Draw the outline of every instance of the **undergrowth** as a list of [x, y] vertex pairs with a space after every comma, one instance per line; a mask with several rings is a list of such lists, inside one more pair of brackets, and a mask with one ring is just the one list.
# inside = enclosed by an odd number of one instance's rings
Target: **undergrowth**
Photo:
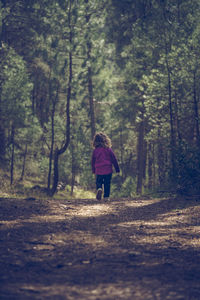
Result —
[[[32, 177], [26, 179], [22, 181], [15, 181], [11, 186], [9, 176], [6, 174], [0, 174], [0, 197], [3, 198], [11, 198], [15, 197], [20, 198], [31, 198], [29, 197], [36, 198], [47, 198], [51, 197], [47, 195], [46, 190], [46, 186], [44, 182], [42, 182], [40, 178]], [[78, 198], [87, 199], [94, 198], [95, 194], [91, 191], [87, 191], [81, 188], [82, 187], [76, 187], [75, 185], [74, 190], [72, 195], [71, 192], [71, 188], [68, 184], [64, 190], [59, 190], [56, 192], [52, 198], [63, 199], [74, 199]]]

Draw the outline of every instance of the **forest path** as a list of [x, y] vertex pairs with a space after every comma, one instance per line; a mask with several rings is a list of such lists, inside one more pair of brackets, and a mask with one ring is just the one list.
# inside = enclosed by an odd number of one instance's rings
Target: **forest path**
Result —
[[200, 299], [200, 201], [179, 199], [153, 199], [149, 200], [117, 199], [106, 202], [89, 199], [58, 200], [54, 199], [47, 200], [6, 199], [1, 197], [0, 202], [0, 299], [20, 300], [29, 299], [79, 299], [83, 300], [112, 299], [146, 300], [151, 299], [182, 299], [195, 300]]

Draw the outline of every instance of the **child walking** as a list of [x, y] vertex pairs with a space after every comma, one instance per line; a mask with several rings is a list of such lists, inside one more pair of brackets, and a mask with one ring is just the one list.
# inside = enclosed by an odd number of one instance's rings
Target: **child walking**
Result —
[[120, 170], [117, 159], [114, 153], [111, 148], [111, 141], [109, 137], [104, 133], [100, 132], [95, 135], [93, 141], [93, 146], [94, 148], [92, 156], [92, 170], [93, 174], [96, 174], [96, 187], [97, 191], [96, 198], [97, 200], [101, 200], [103, 191], [102, 187], [104, 186], [104, 199], [108, 201], [110, 194], [110, 188], [113, 169], [112, 171], [112, 167], [113, 165], [115, 169], [118, 174]]

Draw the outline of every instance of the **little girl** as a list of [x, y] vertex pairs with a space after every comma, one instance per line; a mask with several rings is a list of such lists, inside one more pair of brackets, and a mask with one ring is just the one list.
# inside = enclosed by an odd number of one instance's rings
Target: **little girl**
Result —
[[97, 175], [96, 176], [96, 187], [97, 191], [96, 198], [97, 200], [101, 200], [103, 190], [102, 189], [103, 184], [104, 186], [104, 200], [109, 199], [110, 193], [110, 187], [112, 175], [112, 165], [114, 165], [116, 172], [119, 173], [120, 171], [119, 167], [118, 162], [114, 153], [111, 148], [111, 141], [109, 137], [105, 134], [101, 132], [95, 135], [93, 141], [93, 146], [95, 149], [93, 150], [92, 159], [92, 172]]

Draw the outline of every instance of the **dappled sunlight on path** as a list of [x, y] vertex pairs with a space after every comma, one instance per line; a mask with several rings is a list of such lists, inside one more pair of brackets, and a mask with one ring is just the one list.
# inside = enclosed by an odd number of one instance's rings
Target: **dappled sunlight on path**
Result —
[[90, 199], [58, 200], [54, 199], [29, 201], [24, 199], [0, 199], [0, 239], [1, 243], [0, 254], [1, 269], [0, 274], [0, 299], [85, 299], [89, 300], [94, 299], [148, 299], [200, 299], [200, 203], [194, 200], [172, 199], [112, 199], [108, 202]]

